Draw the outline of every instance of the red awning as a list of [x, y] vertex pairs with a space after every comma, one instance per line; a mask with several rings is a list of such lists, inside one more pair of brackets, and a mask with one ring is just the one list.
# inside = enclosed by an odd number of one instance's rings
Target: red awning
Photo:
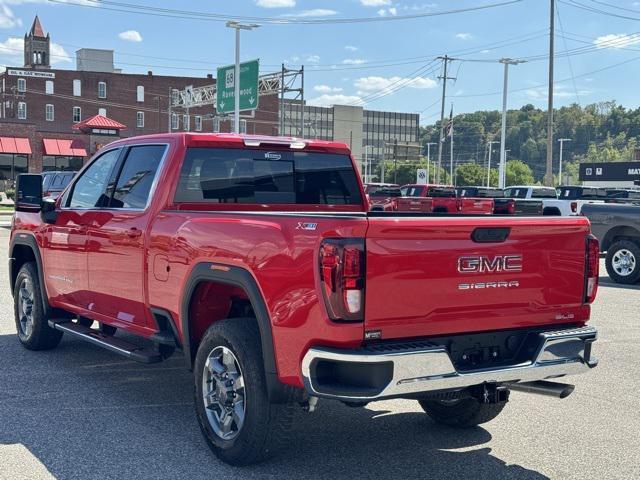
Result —
[[83, 130], [88, 129], [109, 129], [120, 130], [126, 128], [126, 125], [125, 125], [107, 117], [96, 115], [92, 117], [74, 125], [72, 128], [77, 129]]
[[27, 154], [32, 154], [28, 138], [10, 137], [0, 137], [0, 153]]
[[87, 156], [86, 148], [83, 142], [79, 140], [57, 139], [47, 139], [43, 139], [44, 153], [45, 155], [58, 156], [76, 156], [83, 157]]

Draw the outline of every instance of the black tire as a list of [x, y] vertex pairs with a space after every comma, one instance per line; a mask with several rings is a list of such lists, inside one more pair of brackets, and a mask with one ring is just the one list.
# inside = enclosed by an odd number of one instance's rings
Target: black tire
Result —
[[[607, 272], [610, 278], [617, 283], [624, 284], [635, 284], [640, 278], [640, 246], [635, 242], [627, 240], [619, 240], [614, 243], [608, 248], [605, 263]], [[625, 275], [619, 265], [620, 253], [625, 253], [625, 257], [629, 259], [634, 259], [630, 273]], [[616, 271], [617, 267], [620, 271]]]
[[490, 421], [497, 417], [501, 412], [506, 404], [506, 402], [486, 404], [478, 402], [475, 398], [466, 398], [457, 400], [447, 401], [424, 399], [418, 400], [424, 411], [434, 420], [439, 423], [454, 427], [465, 428], [473, 427]]
[[48, 327], [48, 318], [45, 316], [36, 264], [32, 261], [23, 265], [17, 275], [14, 287], [14, 313], [18, 339], [24, 347], [30, 350], [46, 350], [55, 348], [59, 343], [62, 337], [62, 332]]
[[[255, 319], [250, 318], [235, 318], [218, 321], [207, 330], [199, 346], [194, 365], [196, 413], [201, 430], [209, 446], [219, 459], [229, 464], [237, 466], [254, 464], [274, 455], [284, 444], [291, 426], [294, 406], [292, 402], [281, 404], [270, 404], [267, 391], [259, 331]], [[223, 346], [232, 352], [240, 368], [244, 386], [242, 396], [245, 403], [244, 421], [233, 439], [224, 439], [215, 432], [208, 418], [203, 395], [206, 363], [210, 354]]]

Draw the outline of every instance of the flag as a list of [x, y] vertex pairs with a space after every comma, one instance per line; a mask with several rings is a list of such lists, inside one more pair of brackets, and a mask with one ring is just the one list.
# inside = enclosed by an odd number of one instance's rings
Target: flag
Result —
[[449, 120], [447, 122], [444, 129], [444, 138], [451, 136], [453, 129], [453, 105], [451, 108]]

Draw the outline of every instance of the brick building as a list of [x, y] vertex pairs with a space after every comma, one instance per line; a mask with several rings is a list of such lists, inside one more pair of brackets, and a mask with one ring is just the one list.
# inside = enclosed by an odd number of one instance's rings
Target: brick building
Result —
[[[146, 74], [124, 74], [113, 67], [113, 51], [105, 50], [82, 49], [77, 52], [78, 70], [50, 69], [50, 37], [36, 17], [30, 30], [25, 36], [24, 66], [8, 67], [0, 76], [0, 179], [13, 179], [16, 173], [60, 169], [76, 169], [102, 145], [117, 138], [175, 130], [208, 131], [231, 131], [231, 121], [224, 117], [216, 117], [214, 106], [195, 108], [187, 112], [169, 112], [169, 101], [173, 90], [182, 90], [191, 85], [195, 87], [216, 83], [211, 74], [201, 77], [180, 77], [156, 75], [150, 71]], [[254, 117], [242, 120], [241, 129], [247, 133], [268, 134], [277, 133], [278, 119], [278, 99], [276, 94], [260, 98], [260, 106]], [[97, 115], [123, 125], [122, 129], [92, 129], [91, 134], [73, 127]]]

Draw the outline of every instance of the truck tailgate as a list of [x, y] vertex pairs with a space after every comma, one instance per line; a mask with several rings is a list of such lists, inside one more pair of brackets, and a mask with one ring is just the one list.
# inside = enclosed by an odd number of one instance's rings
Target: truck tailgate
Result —
[[[370, 217], [366, 241], [366, 270], [365, 331], [383, 339], [415, 337], [559, 324], [581, 324], [588, 318], [589, 306], [583, 304], [585, 281], [585, 245], [589, 227], [588, 220], [579, 217], [563, 218], [433, 217]], [[507, 239], [495, 238], [505, 234]]]

